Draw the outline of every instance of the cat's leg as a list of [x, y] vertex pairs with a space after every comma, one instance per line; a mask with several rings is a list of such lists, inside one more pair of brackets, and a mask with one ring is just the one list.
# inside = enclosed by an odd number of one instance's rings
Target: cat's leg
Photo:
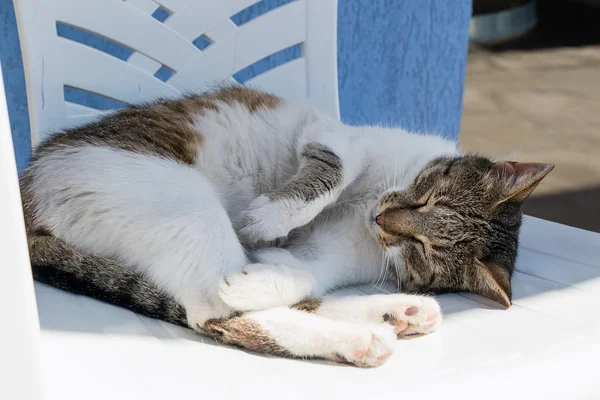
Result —
[[[435, 331], [442, 321], [442, 315], [439, 304], [434, 298], [420, 295], [399, 294], [380, 294], [376, 295], [336, 297], [330, 296], [320, 297], [327, 289], [335, 286], [334, 280], [323, 280], [323, 275], [316, 279], [317, 272], [299, 268], [293, 261], [286, 260], [291, 267], [281, 264], [250, 264], [224, 278], [219, 285], [219, 294], [222, 300], [232, 308], [240, 311], [263, 310], [273, 307], [290, 306], [332, 319], [361, 323], [387, 323], [393, 326], [397, 335], [402, 336], [417, 334], [426, 334]], [[280, 251], [280, 257], [286, 257], [284, 251]]]
[[252, 255], [259, 263], [249, 264], [238, 270], [234, 271], [222, 279], [219, 284], [219, 294], [224, 303], [236, 310], [243, 311], [265, 310], [270, 308], [284, 306], [289, 307], [308, 297], [322, 295], [329, 289], [341, 283], [338, 278], [341, 275], [329, 266], [323, 265], [317, 261], [309, 262], [300, 260], [289, 251], [285, 249], [270, 248], [257, 251]]
[[372, 367], [380, 365], [391, 356], [396, 337], [391, 326], [384, 324], [360, 324], [342, 321], [336, 321], [294, 309], [281, 307], [261, 311], [251, 312], [224, 319], [208, 320], [204, 326], [204, 332], [225, 343], [239, 346], [258, 352], [297, 358], [319, 358], [342, 362], [347, 362], [362, 367]]
[[219, 295], [222, 301], [230, 307], [238, 311], [245, 311], [264, 310], [275, 307], [290, 306], [308, 297], [316, 295], [317, 282], [315, 276], [311, 273], [302, 269], [294, 268], [281, 264], [248, 264], [242, 268], [229, 274], [221, 279], [219, 283]]
[[261, 195], [250, 204], [248, 210], [242, 214], [240, 232], [249, 242], [268, 241], [287, 236], [291, 230], [309, 223], [327, 206], [336, 202], [342, 191], [355, 180], [364, 169], [364, 149], [342, 132], [318, 132], [315, 127], [307, 127], [303, 139], [299, 142], [297, 152], [301, 162], [300, 169], [296, 176], [274, 191]]
[[245, 253], [235, 234], [230, 220], [210, 182], [194, 169], [169, 160], [101, 147], [81, 147], [57, 152], [46, 156], [47, 160], [39, 164], [31, 171], [34, 181], [32, 188], [38, 222], [54, 236], [84, 252], [116, 260], [144, 276], [159, 289], [166, 292], [185, 307], [190, 326], [199, 329], [207, 319], [229, 316], [232, 311], [218, 296], [218, 282], [223, 277], [247, 263]]
[[347, 219], [330, 220], [318, 227], [311, 227], [297, 232], [294, 242], [287, 249], [269, 248], [253, 251], [252, 256], [259, 264], [252, 264], [230, 274], [219, 284], [219, 293], [224, 302], [236, 309], [245, 311], [266, 309], [271, 307], [290, 306], [307, 297], [320, 296], [334, 288], [363, 283], [374, 282], [384, 276], [386, 267], [383, 259], [364, 255], [379, 251], [371, 247], [369, 241], [356, 232], [363, 222], [360, 214], [355, 222]]
[[358, 323], [366, 323], [375, 324], [384, 322], [393, 326], [395, 333], [400, 337], [418, 334], [427, 334], [436, 330], [442, 322], [442, 314], [439, 304], [434, 298], [426, 296], [402, 294], [382, 294], [363, 296], [349, 296], [343, 297], [327, 296], [323, 298], [308, 298], [298, 303], [294, 307], [320, 316], [335, 320], [340, 320]]
[[341, 261], [325, 260], [308, 262], [299, 259], [286, 249], [264, 249], [256, 253], [255, 257], [265, 264], [250, 264], [228, 275], [219, 285], [219, 293], [223, 301], [236, 310], [258, 310], [282, 306], [293, 306], [328, 318], [363, 323], [387, 323], [393, 325], [398, 336], [429, 333], [437, 329], [442, 319], [440, 307], [434, 298], [425, 296], [402, 294], [339, 297], [321, 296], [332, 288], [377, 279], [378, 269], [374, 268], [369, 270], [365, 267], [352, 269], [351, 264]]

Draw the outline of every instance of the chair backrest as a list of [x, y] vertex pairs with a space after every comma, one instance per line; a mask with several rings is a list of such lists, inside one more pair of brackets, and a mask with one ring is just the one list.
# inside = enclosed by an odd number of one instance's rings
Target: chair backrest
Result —
[[[110, 0], [14, 0], [25, 71], [31, 126], [32, 143], [36, 145], [47, 133], [87, 122], [120, 105], [136, 103], [192, 91], [202, 91], [220, 82], [234, 80], [275, 93], [286, 98], [305, 98], [339, 116], [338, 101], [336, 52], [337, 0]], [[278, 63], [275, 67], [247, 79], [252, 73]], [[269, 10], [253, 18], [248, 18], [265, 9]]]

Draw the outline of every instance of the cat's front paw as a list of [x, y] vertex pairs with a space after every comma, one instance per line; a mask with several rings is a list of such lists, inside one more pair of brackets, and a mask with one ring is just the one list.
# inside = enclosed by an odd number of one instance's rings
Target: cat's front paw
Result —
[[379, 325], [369, 325], [352, 330], [351, 334], [345, 337], [340, 337], [336, 344], [336, 351], [330, 355], [331, 359], [338, 362], [343, 362], [353, 364], [360, 367], [375, 367], [381, 365], [392, 355], [394, 343], [396, 338], [392, 329], [388, 326], [381, 324]]
[[272, 241], [278, 238], [287, 236], [289, 232], [293, 229], [290, 212], [281, 201], [273, 201], [264, 195], [257, 198], [249, 205], [248, 210], [244, 211], [241, 216], [240, 235], [251, 243], [255, 243], [261, 241]]
[[250, 311], [263, 310], [275, 307], [290, 306], [310, 296], [316, 284], [315, 278], [309, 273], [305, 271], [291, 268], [283, 265], [257, 264], [249, 264], [243, 268], [228, 275], [219, 282], [218, 290], [219, 296], [226, 305], [237, 311]]
[[300, 200], [292, 199], [287, 199], [271, 200], [267, 195], [262, 195], [252, 201], [247, 210], [241, 213], [241, 223], [239, 231], [241, 236], [250, 243], [255, 243], [261, 241], [271, 241], [287, 236], [291, 230], [305, 224], [311, 220], [313, 216], [308, 213], [310, 206]]
[[430, 333], [436, 330], [441, 323], [442, 319], [442, 313], [438, 302], [433, 298], [424, 296], [397, 294], [386, 295], [385, 304], [379, 311], [383, 320], [394, 327], [394, 330], [398, 337], [403, 337]]

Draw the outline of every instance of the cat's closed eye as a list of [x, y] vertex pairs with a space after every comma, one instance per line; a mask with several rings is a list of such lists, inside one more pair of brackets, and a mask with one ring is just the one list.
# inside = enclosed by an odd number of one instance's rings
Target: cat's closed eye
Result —
[[424, 254], [426, 253], [426, 247], [424, 241], [419, 238], [415, 237], [411, 237], [409, 240], [411, 244]]
[[428, 205], [429, 200], [428, 200], [424, 202], [418, 202], [414, 204], [413, 204], [408, 208], [415, 210], [421, 209], [422, 208]]
[[416, 210], [424, 207], [430, 204], [433, 195], [432, 191], [429, 191], [426, 195], [422, 196], [422, 198], [414, 202], [411, 208]]

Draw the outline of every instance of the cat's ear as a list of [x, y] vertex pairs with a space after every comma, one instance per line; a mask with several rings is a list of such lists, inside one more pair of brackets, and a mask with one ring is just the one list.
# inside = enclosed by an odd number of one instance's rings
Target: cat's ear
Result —
[[496, 263], [476, 260], [476, 275], [474, 280], [471, 285], [472, 292], [488, 298], [508, 308], [511, 306], [512, 293], [510, 283], [510, 273], [505, 269], [497, 265]]
[[494, 178], [499, 180], [501, 187], [501, 198], [498, 204], [509, 202], [519, 203], [524, 201], [533, 191], [544, 177], [554, 168], [554, 164], [534, 163], [523, 163], [507, 161], [503, 161], [495, 164], [492, 171]]

